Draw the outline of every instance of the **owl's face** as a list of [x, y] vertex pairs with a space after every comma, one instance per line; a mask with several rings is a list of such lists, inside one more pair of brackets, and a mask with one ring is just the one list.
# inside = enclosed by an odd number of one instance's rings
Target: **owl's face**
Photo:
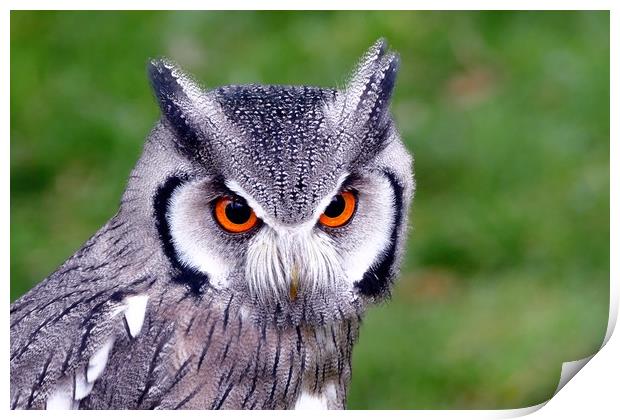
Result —
[[394, 54], [386, 54], [384, 42], [377, 42], [363, 58], [348, 87], [343, 91], [305, 87], [263, 86], [229, 86], [210, 91], [203, 90], [176, 67], [168, 62], [156, 61], [151, 64], [150, 74], [162, 111], [162, 122], [153, 136], [159, 145], [155, 159], [144, 156], [151, 164], [162, 159], [161, 154], [174, 154], [174, 170], [163, 177], [153, 197], [159, 235], [175, 273], [175, 281], [184, 282], [198, 294], [208, 292], [241, 295], [246, 298], [248, 312], [260, 317], [272, 316], [281, 321], [324, 321], [360, 313], [366, 303], [387, 296], [398, 269], [406, 230], [408, 207], [412, 192], [411, 159], [400, 139], [388, 112], [398, 61]]

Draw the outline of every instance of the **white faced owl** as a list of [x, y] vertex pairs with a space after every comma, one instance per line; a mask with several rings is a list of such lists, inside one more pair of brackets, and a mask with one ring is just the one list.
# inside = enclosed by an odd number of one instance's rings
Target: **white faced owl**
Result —
[[413, 188], [412, 162], [388, 110], [400, 59], [380, 40], [362, 57], [347, 85], [341, 89], [300, 86], [233, 85], [206, 90], [168, 60], [153, 60], [147, 68], [162, 116], [148, 137], [141, 156], [130, 176], [117, 213], [58, 269], [10, 307], [11, 408], [152, 409], [242, 409], [345, 408], [351, 373], [351, 357], [363, 314], [370, 305], [388, 297], [402, 258]]

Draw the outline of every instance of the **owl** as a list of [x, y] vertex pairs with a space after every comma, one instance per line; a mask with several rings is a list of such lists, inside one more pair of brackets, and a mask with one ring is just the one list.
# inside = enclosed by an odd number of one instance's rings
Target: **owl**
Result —
[[351, 358], [363, 315], [369, 307], [388, 298], [399, 269], [408, 227], [408, 211], [414, 188], [411, 157], [402, 142], [389, 110], [400, 58], [380, 39], [363, 55], [345, 87], [338, 89], [298, 86], [233, 85], [205, 90], [170, 60], [151, 60], [147, 70], [161, 113], [128, 180], [118, 212], [55, 272], [11, 305], [10, 312], [10, 405], [12, 409], [345, 409], [352, 369]]

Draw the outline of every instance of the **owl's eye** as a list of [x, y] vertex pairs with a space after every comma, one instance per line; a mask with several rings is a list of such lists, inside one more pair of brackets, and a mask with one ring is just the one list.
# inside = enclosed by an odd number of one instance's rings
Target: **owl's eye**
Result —
[[344, 191], [334, 197], [323, 213], [319, 218], [319, 222], [323, 225], [328, 227], [335, 228], [343, 226], [350, 221], [355, 211], [357, 198], [353, 192], [349, 191]]
[[254, 212], [244, 199], [240, 197], [234, 197], [222, 196], [217, 199], [214, 208], [214, 217], [221, 227], [228, 232], [233, 233], [243, 233], [249, 231], [258, 224], [259, 220]]

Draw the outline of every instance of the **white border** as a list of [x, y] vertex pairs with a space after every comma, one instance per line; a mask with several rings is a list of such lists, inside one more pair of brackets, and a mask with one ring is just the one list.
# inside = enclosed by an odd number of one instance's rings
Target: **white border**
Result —
[[[329, 9], [352, 10], [403, 10], [407, 9], [428, 10], [481, 10], [486, 9], [509, 10], [525, 9], [540, 10], [611, 10], [611, 162], [620, 163], [618, 144], [617, 104], [619, 95], [617, 78], [620, 67], [618, 63], [618, 26], [620, 22], [616, 1], [604, 0], [577, 1], [573, 0], [503, 1], [484, 0], [470, 1], [466, 4], [456, 1], [380, 1], [373, 0], [341, 1], [336, 5], [333, 1], [319, 0], [290, 3], [281, 1], [264, 1], [260, 3], [240, 0], [230, 0], [216, 4], [208, 4], [198, 1], [177, 0], [173, 4], [169, 1], [157, 0], [127, 2], [119, 0], [81, 2], [74, 0], [54, 1], [36, 0], [19, 2], [11, 0], [4, 2], [5, 7], [0, 20], [2, 72], [1, 79], [3, 98], [1, 102], [0, 123], [6, 140], [2, 142], [3, 152], [1, 156], [2, 180], [0, 187], [4, 198], [0, 207], [4, 220], [10, 220], [10, 121], [9, 117], [10, 97], [10, 77], [9, 73], [10, 51], [10, 10], [49, 9], [63, 10], [72, 9], [122, 10], [142, 9], [165, 10], [172, 5], [178, 10], [202, 9], [206, 6], [212, 10], [277, 9], [318, 10]], [[561, 417], [570, 419], [591, 416], [595, 418], [609, 418], [619, 413], [618, 382], [620, 371], [620, 340], [612, 334], [618, 316], [619, 268], [617, 260], [619, 230], [617, 220], [611, 217], [611, 266], [610, 315], [604, 348], [593, 357], [576, 379], [570, 381], [546, 404], [515, 410], [473, 410], [435, 411], [431, 410], [375, 412], [342, 412], [320, 413], [326, 417], [337, 417], [386, 415], [397, 417], [480, 419], [489, 418], [509, 418], [534, 413], [532, 418], [545, 419]], [[9, 313], [9, 274], [10, 223], [5, 223], [0, 228], [1, 265], [5, 273], [3, 306], [5, 315]], [[111, 413], [101, 412], [57, 412], [44, 414], [52, 418], [78, 416], [107, 417]], [[7, 361], [2, 365], [5, 379], [1, 389], [5, 410], [9, 408], [9, 367]], [[235, 415], [271, 418], [275, 416], [301, 415], [285, 412], [260, 412], [246, 413], [236, 412]], [[611, 216], [618, 216], [618, 183], [611, 183]], [[0, 360], [8, 361], [9, 337], [6, 332], [2, 337]], [[141, 412], [131, 412], [132, 417], [145, 418], [176, 415], [169, 412], [150, 413]], [[11, 416], [21, 417], [40, 416], [35, 412], [10, 412]], [[203, 418], [205, 412], [187, 411], [182, 414], [193, 418]], [[618, 181], [619, 170], [616, 165], [610, 165], [611, 179]], [[9, 319], [5, 316], [2, 320], [2, 331], [9, 332]], [[226, 412], [207, 414], [211, 416], [227, 416]], [[565, 364], [565, 368], [575, 368], [579, 363]], [[311, 413], [302, 413], [302, 417], [311, 416]]]
[[574, 0], [542, 0], [538, 1], [528, 0], [478, 0], [465, 2], [456, 0], [422, 0], [400, 1], [388, 0], [379, 2], [375, 0], [342, 0], [338, 1], [322, 0], [306, 0], [293, 2], [278, 0], [232, 0], [213, 2], [202, 2], [198, 0], [177, 0], [173, 3], [165, 0], [135, 0], [131, 2], [119, 0], [81, 2], [77, 0], [57, 0], [53, 1], [39, 0], [10, 0], [3, 2], [8, 5], [8, 9], [21, 10], [167, 10], [174, 6], [174, 10], [329, 10], [612, 10], [616, 0], [592, 0], [588, 1]]

